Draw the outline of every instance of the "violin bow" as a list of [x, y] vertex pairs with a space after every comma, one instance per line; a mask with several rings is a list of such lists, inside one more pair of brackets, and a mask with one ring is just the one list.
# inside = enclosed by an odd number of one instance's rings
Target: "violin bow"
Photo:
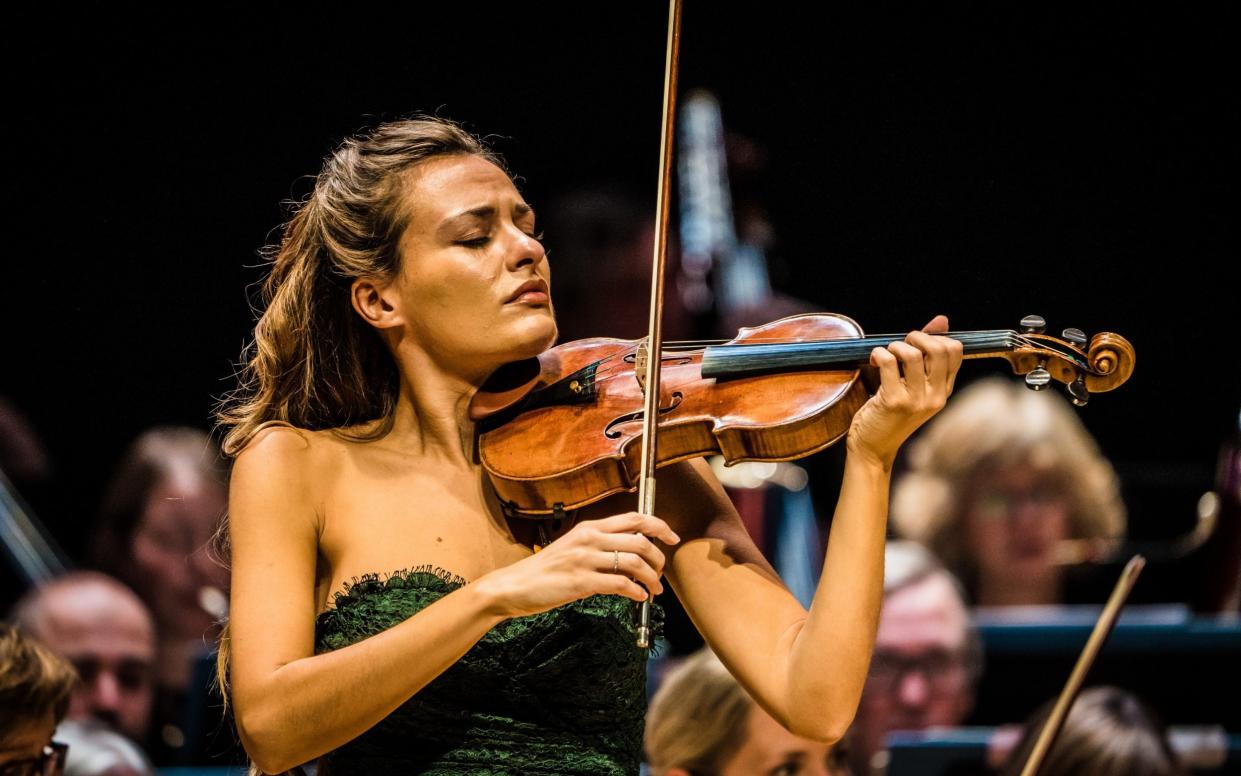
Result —
[[1076, 664], [1039, 735], [1021, 772], [1021, 776], [1036, 776], [1055, 739], [1061, 730], [1069, 712], [1096, 657], [1114, 626], [1126, 600], [1145, 564], [1144, 556], [1134, 555], [1126, 565]]
[[[671, 154], [674, 139], [681, 16], [681, 0], [669, 0], [669, 11], [665, 69], [659, 184], [657, 199], [657, 215], [652, 272], [648, 336], [636, 365], [636, 373], [644, 388], [643, 426], [638, 501], [638, 512], [653, 515], [655, 503], [656, 448], [659, 411], [662, 340], [662, 321], [672, 161]], [[650, 591], [641, 603], [637, 631], [637, 646], [642, 649], [650, 646]]]

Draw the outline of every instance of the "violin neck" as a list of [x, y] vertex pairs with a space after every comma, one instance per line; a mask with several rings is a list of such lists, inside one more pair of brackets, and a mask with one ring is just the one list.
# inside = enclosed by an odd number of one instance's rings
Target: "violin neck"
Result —
[[[705, 378], [727, 378], [801, 370], [826, 369], [854, 369], [869, 366], [871, 351], [877, 347], [886, 347], [893, 342], [904, 340], [904, 335], [877, 335], [861, 337], [802, 342], [751, 344], [740, 343], [706, 347], [703, 353], [701, 374]], [[1002, 355], [1016, 349], [1020, 344], [1019, 334], [1012, 330], [986, 330], [933, 335], [950, 337], [962, 342], [965, 358], [979, 358]]]

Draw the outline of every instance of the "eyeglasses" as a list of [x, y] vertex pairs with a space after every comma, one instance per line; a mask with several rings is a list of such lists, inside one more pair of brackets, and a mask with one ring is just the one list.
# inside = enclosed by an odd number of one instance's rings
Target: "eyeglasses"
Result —
[[1023, 491], [1010, 491], [998, 488], [986, 488], [978, 492], [974, 498], [974, 508], [986, 517], [998, 519], [1012, 515], [1013, 505], [1022, 502], [1029, 503], [1037, 508], [1045, 509], [1065, 499], [1065, 491], [1060, 487], [1048, 484]]
[[43, 748], [41, 755], [34, 757], [13, 761], [0, 765], [0, 776], [60, 776], [64, 773], [65, 762], [69, 745], [54, 741]]
[[936, 651], [915, 657], [906, 657], [895, 653], [877, 652], [873, 656], [867, 679], [868, 683], [879, 687], [886, 691], [896, 688], [910, 672], [916, 671], [922, 675], [935, 691], [950, 692], [958, 690], [963, 684], [967, 674], [963, 652], [958, 651]]

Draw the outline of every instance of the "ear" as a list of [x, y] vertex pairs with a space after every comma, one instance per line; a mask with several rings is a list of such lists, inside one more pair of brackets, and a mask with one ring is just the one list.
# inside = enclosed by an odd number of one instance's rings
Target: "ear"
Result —
[[377, 279], [364, 277], [354, 280], [350, 289], [350, 297], [353, 308], [367, 323], [380, 329], [392, 328], [404, 324], [398, 298], [390, 284]]

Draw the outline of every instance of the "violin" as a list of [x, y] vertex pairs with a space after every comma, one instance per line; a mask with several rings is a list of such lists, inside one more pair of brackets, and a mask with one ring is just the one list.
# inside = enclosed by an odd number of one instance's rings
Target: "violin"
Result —
[[[819, 451], [846, 436], [853, 416], [879, 385], [868, 364], [871, 350], [905, 338], [903, 334], [864, 335], [859, 325], [845, 314], [799, 314], [740, 331], [734, 339], [718, 344], [665, 342], [659, 360], [658, 438], [655, 455], [656, 467], [701, 456], [721, 455], [725, 462], [794, 460]], [[555, 518], [616, 493], [636, 491], [640, 480], [640, 449], [651, 355], [647, 342], [594, 338], [565, 343], [527, 360], [507, 365], [495, 373], [473, 398], [469, 412], [478, 432], [477, 455], [508, 515]], [[1053, 381], [1064, 384], [1073, 403], [1083, 407], [1092, 394], [1110, 391], [1125, 383], [1134, 369], [1133, 345], [1116, 333], [1098, 333], [1088, 340], [1079, 329], [1066, 329], [1062, 339], [1044, 334], [1045, 320], [1027, 315], [1018, 330], [961, 331], [938, 334], [962, 341], [965, 359], [1004, 358], [1033, 390], [1043, 390]]]

